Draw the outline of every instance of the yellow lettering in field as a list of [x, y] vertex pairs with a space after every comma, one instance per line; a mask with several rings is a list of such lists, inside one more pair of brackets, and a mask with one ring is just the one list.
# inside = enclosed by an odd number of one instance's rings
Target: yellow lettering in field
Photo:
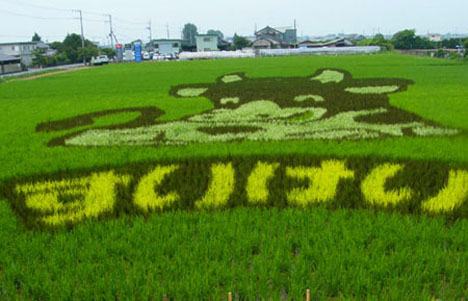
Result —
[[177, 165], [171, 165], [169, 166], [158, 166], [150, 173], [142, 178], [139, 183], [134, 194], [134, 199], [135, 205], [144, 211], [147, 212], [154, 210], [162, 210], [169, 207], [176, 201], [179, 199], [179, 195], [175, 191], [162, 196], [155, 191], [156, 187], [160, 185], [167, 175], [172, 173], [179, 168]]
[[366, 201], [367, 202], [373, 205], [381, 205], [386, 207], [390, 205], [396, 205], [402, 201], [409, 200], [412, 196], [412, 191], [408, 188], [402, 188], [398, 190], [385, 191], [385, 184], [387, 180], [395, 176], [399, 171], [403, 169], [403, 166], [398, 164], [391, 164], [384, 164], [377, 167], [365, 178], [361, 185], [361, 189]]
[[221, 208], [225, 206], [228, 202], [229, 198], [234, 190], [235, 182], [235, 173], [231, 163], [227, 164], [218, 163], [220, 164], [213, 164], [211, 168], [212, 176], [207, 192], [203, 198], [195, 202], [196, 208], [201, 209], [210, 209]]
[[127, 185], [130, 180], [130, 176], [116, 176], [112, 170], [108, 172], [95, 173], [90, 176], [72, 180], [52, 181], [18, 186], [16, 191], [25, 195], [25, 203], [28, 208], [44, 214], [41, 221], [50, 226], [56, 226], [68, 223], [76, 223], [88, 218], [94, 218], [99, 216], [104, 213], [111, 212], [115, 204], [116, 198], [116, 185], [120, 184]]
[[463, 202], [467, 200], [468, 196], [468, 172], [459, 170], [451, 170], [449, 173], [449, 177], [447, 185], [434, 197], [427, 200], [422, 203], [422, 210], [433, 213], [441, 213], [453, 211], [455, 208], [460, 206]]
[[278, 163], [271, 164], [260, 162], [258, 162], [257, 165], [249, 177], [247, 182], [246, 193], [247, 191], [248, 202], [251, 204], [264, 204], [267, 202], [269, 194], [268, 187], [267, 188], [268, 183], [274, 175], [275, 172], [279, 165]]
[[344, 161], [329, 160], [322, 163], [320, 168], [301, 167], [287, 168], [286, 172], [289, 177], [300, 179], [309, 179], [309, 187], [305, 189], [303, 188], [294, 188], [287, 196], [288, 202], [293, 205], [304, 207], [308, 206], [310, 204], [327, 202], [333, 199], [336, 195], [336, 190], [340, 179], [350, 179], [354, 178], [354, 172], [346, 169]]

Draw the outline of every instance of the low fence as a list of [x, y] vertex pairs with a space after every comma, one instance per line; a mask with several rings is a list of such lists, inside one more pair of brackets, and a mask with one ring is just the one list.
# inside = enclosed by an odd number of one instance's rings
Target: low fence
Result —
[[179, 54], [179, 60], [186, 60], [207, 59], [214, 59], [237, 58], [252, 58], [256, 56], [255, 52], [252, 50], [245, 50], [241, 51], [218, 51], [196, 52], [183, 52]]
[[380, 52], [381, 48], [377, 46], [362, 46], [360, 47], [332, 47], [310, 48], [280, 49], [271, 49], [227, 51], [218, 51], [196, 52], [182, 52], [179, 56], [180, 60], [214, 59], [235, 58], [251, 58], [258, 57], [281, 56], [313, 55], [342, 55], [365, 54], [370, 54]]
[[258, 51], [259, 56], [283, 56], [306, 55], [343, 55], [364, 54], [368, 54], [380, 52], [381, 48], [378, 46], [361, 46], [359, 47], [331, 47], [309, 48], [281, 49], [262, 49]]
[[464, 52], [462, 49], [412, 49], [410, 50], [399, 50], [397, 51], [401, 54], [413, 55], [420, 56], [429, 56], [433, 57], [437, 51], [441, 50], [446, 52], [447, 53], [457, 53], [463, 56]]

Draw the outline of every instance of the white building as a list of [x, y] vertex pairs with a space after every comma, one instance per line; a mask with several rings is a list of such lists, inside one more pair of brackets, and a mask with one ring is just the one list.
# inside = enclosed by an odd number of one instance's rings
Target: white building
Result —
[[197, 35], [195, 36], [196, 40], [197, 52], [215, 51], [219, 51], [218, 44], [218, 35], [211, 35], [205, 34], [207, 35]]
[[442, 36], [439, 34], [428, 34], [428, 37], [430, 41], [435, 42], [441, 42], [442, 40]]
[[182, 41], [181, 40], [173, 39], [158, 39], [152, 41], [154, 47], [154, 51], [159, 53], [160, 54], [166, 54], [179, 53], [181, 50], [181, 45]]
[[34, 57], [33, 50], [40, 49], [45, 49], [45, 55], [51, 55], [55, 53], [55, 50], [50, 49], [49, 45], [42, 42], [14, 42], [10, 43], [0, 43], [0, 53], [8, 55], [15, 57], [20, 58], [23, 64], [27, 66], [30, 66]]

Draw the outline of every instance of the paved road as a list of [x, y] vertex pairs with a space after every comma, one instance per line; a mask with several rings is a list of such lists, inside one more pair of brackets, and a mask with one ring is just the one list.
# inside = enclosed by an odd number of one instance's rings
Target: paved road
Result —
[[39, 68], [32, 68], [27, 71], [20, 72], [9, 74], [4, 75], [0, 75], [0, 78], [4, 78], [8, 77], [24, 75], [32, 75], [36, 73], [52, 69], [65, 70], [82, 66], [84, 65], [81, 63], [79, 64], [73, 64], [69, 65], [57, 66], [46, 68], [41, 69]]

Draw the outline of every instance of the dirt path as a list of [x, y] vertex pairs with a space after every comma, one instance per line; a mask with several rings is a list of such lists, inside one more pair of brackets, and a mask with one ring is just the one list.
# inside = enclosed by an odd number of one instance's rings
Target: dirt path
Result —
[[76, 67], [78, 68], [73, 68], [64, 70], [60, 70], [52, 72], [41, 74], [29, 76], [29, 77], [14, 79], [11, 81], [19, 81], [32, 80], [58, 74], [66, 73], [74, 71], [86, 69], [91, 68], [89, 67]]

